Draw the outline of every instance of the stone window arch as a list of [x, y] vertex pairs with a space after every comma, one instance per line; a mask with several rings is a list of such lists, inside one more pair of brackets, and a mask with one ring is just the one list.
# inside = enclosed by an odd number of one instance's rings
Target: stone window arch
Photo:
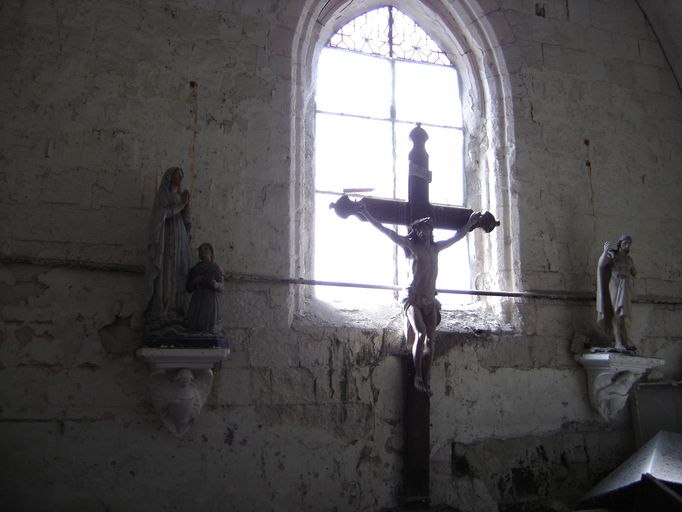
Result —
[[[486, 290], [515, 290], [518, 260], [513, 237], [516, 227], [516, 211], [510, 180], [510, 170], [514, 156], [514, 145], [510, 87], [498, 37], [476, 1], [427, 1], [405, 0], [390, 3], [413, 20], [435, 40], [460, 73], [464, 143], [465, 207], [492, 211], [501, 222], [501, 226], [489, 235], [476, 233], [470, 245], [470, 268], [476, 288]], [[317, 68], [320, 52], [332, 35], [348, 22], [367, 11], [386, 4], [377, 2], [309, 2], [298, 24], [293, 46], [291, 200], [292, 204], [291, 241], [294, 249], [290, 270], [292, 274], [312, 279], [314, 241], [313, 237], [315, 156], [315, 99]], [[303, 307], [313, 299], [310, 290], [303, 288], [296, 293], [296, 307]]]

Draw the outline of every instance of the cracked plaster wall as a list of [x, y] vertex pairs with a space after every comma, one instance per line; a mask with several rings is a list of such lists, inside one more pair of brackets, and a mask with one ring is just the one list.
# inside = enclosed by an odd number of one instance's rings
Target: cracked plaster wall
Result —
[[[0, 9], [2, 31], [0, 107], [4, 121], [0, 130], [0, 256], [0, 365], [1, 493], [17, 510], [68, 509], [150, 510], [150, 498], [157, 509], [314, 510], [373, 510], [396, 505], [400, 495], [402, 444], [399, 317], [379, 327], [289, 321], [288, 288], [236, 282], [226, 285], [224, 314], [234, 352], [219, 373], [203, 413], [186, 437], [175, 440], [154, 416], [147, 388], [148, 369], [133, 356], [141, 340], [142, 274], [111, 269], [143, 266], [146, 224], [157, 183], [166, 166], [183, 165], [193, 189], [194, 241], [213, 241], [221, 265], [229, 272], [288, 275], [289, 246], [291, 43], [303, 2], [5, 2]], [[519, 280], [524, 289], [591, 291], [601, 244], [625, 231], [633, 235], [639, 294], [673, 300], [680, 298], [679, 234], [682, 97], [661, 49], [634, 0], [538, 2], [480, 1], [481, 14], [498, 35], [511, 82], [516, 155], [511, 184], [518, 208], [518, 233], [510, 233], [520, 252]], [[518, 303], [515, 327], [492, 327], [464, 320], [440, 331], [432, 410], [432, 500], [465, 510], [518, 510], [538, 504], [570, 503], [632, 451], [628, 411], [610, 425], [598, 420], [587, 405], [584, 374], [568, 352], [573, 333], [593, 330], [593, 304], [530, 300]], [[635, 305], [635, 331], [643, 354], [667, 358], [664, 377], [680, 378], [682, 324], [679, 305], [645, 302]], [[90, 262], [90, 268], [49, 265], [49, 261]]]

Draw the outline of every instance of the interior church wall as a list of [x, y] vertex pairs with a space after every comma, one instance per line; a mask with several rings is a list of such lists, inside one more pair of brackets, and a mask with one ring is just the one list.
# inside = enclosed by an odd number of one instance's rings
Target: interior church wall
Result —
[[[55, 2], [9, 0], [1, 4], [0, 157], [0, 448], [0, 495], [11, 510], [107, 509], [112, 510], [374, 510], [397, 506], [401, 498], [403, 434], [402, 363], [404, 357], [399, 306], [389, 320], [345, 321], [297, 312], [289, 284], [243, 279], [244, 275], [292, 277], [291, 197], [302, 184], [291, 181], [293, 71], [292, 46], [301, 15], [321, 9], [326, 2], [231, 1]], [[508, 299], [513, 321], [480, 316], [470, 308], [447, 315], [438, 333], [431, 405], [431, 500], [467, 511], [522, 510], [526, 507], [570, 505], [633, 451], [632, 424], [628, 409], [611, 422], [600, 419], [588, 404], [585, 374], [569, 350], [576, 334], [589, 336], [596, 330], [594, 304], [596, 263], [605, 242], [628, 232], [633, 238], [632, 255], [639, 271], [633, 327], [641, 355], [666, 358], [662, 379], [681, 379], [682, 333], [679, 217], [682, 152], [682, 94], [657, 38], [634, 0], [508, 1], [439, 2], [440, 12], [468, 7], [496, 34], [510, 87], [507, 114], [512, 123], [510, 194], [516, 229], [504, 236], [518, 248], [518, 289], [576, 293], [578, 299]], [[149, 367], [134, 356], [142, 342], [144, 261], [151, 205], [163, 171], [174, 164], [185, 168], [185, 185], [192, 186], [193, 247], [209, 240], [228, 278], [223, 296], [223, 315], [232, 351], [217, 373], [208, 401], [192, 429], [177, 440], [155, 416], [148, 388]]]

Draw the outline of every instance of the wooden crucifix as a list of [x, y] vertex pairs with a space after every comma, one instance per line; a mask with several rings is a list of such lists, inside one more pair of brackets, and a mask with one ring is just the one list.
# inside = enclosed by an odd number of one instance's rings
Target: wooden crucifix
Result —
[[[405, 371], [407, 376], [405, 390], [405, 484], [406, 500], [413, 504], [428, 505], [429, 499], [430, 406], [429, 401], [429, 374], [434, 348], [433, 343], [436, 327], [440, 321], [440, 304], [436, 299], [436, 279], [438, 271], [438, 253], [465, 237], [468, 232], [478, 227], [489, 233], [499, 224], [490, 212], [482, 213], [468, 209], [429, 203], [429, 185], [431, 178], [425, 146], [428, 136], [419, 123], [409, 134], [414, 146], [409, 155], [408, 202], [367, 197], [353, 202], [346, 194], [330, 205], [340, 217], [346, 218], [350, 215], [356, 215], [362, 220], [367, 221], [405, 250], [406, 255], [411, 261], [413, 278], [403, 302], [406, 319], [406, 341], [412, 352], [412, 358], [406, 358]], [[434, 227], [456, 230], [454, 237], [435, 242], [432, 235]], [[402, 236], [381, 223], [411, 226], [408, 236]]]

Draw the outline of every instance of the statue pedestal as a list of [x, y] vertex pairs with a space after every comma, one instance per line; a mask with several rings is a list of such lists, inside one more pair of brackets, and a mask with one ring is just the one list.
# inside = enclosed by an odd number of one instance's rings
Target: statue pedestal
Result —
[[643, 357], [617, 352], [585, 352], [575, 357], [576, 361], [584, 367], [587, 375], [589, 402], [604, 420], [612, 420], [623, 408], [627, 402], [632, 385], [654, 367], [661, 366], [665, 363], [664, 359]]
[[203, 348], [162, 348], [144, 347], [136, 351], [138, 358], [149, 363], [151, 368], [150, 387], [154, 408], [163, 423], [174, 436], [181, 437], [189, 430], [200, 413], [210, 391], [213, 379], [213, 367], [219, 367], [229, 354], [229, 349], [225, 347]]
[[229, 343], [227, 339], [220, 334], [197, 333], [187, 332], [169, 334], [160, 334], [146, 335], [144, 341], [145, 348], [173, 348], [178, 349], [182, 348], [193, 349], [220, 348], [229, 349]]

